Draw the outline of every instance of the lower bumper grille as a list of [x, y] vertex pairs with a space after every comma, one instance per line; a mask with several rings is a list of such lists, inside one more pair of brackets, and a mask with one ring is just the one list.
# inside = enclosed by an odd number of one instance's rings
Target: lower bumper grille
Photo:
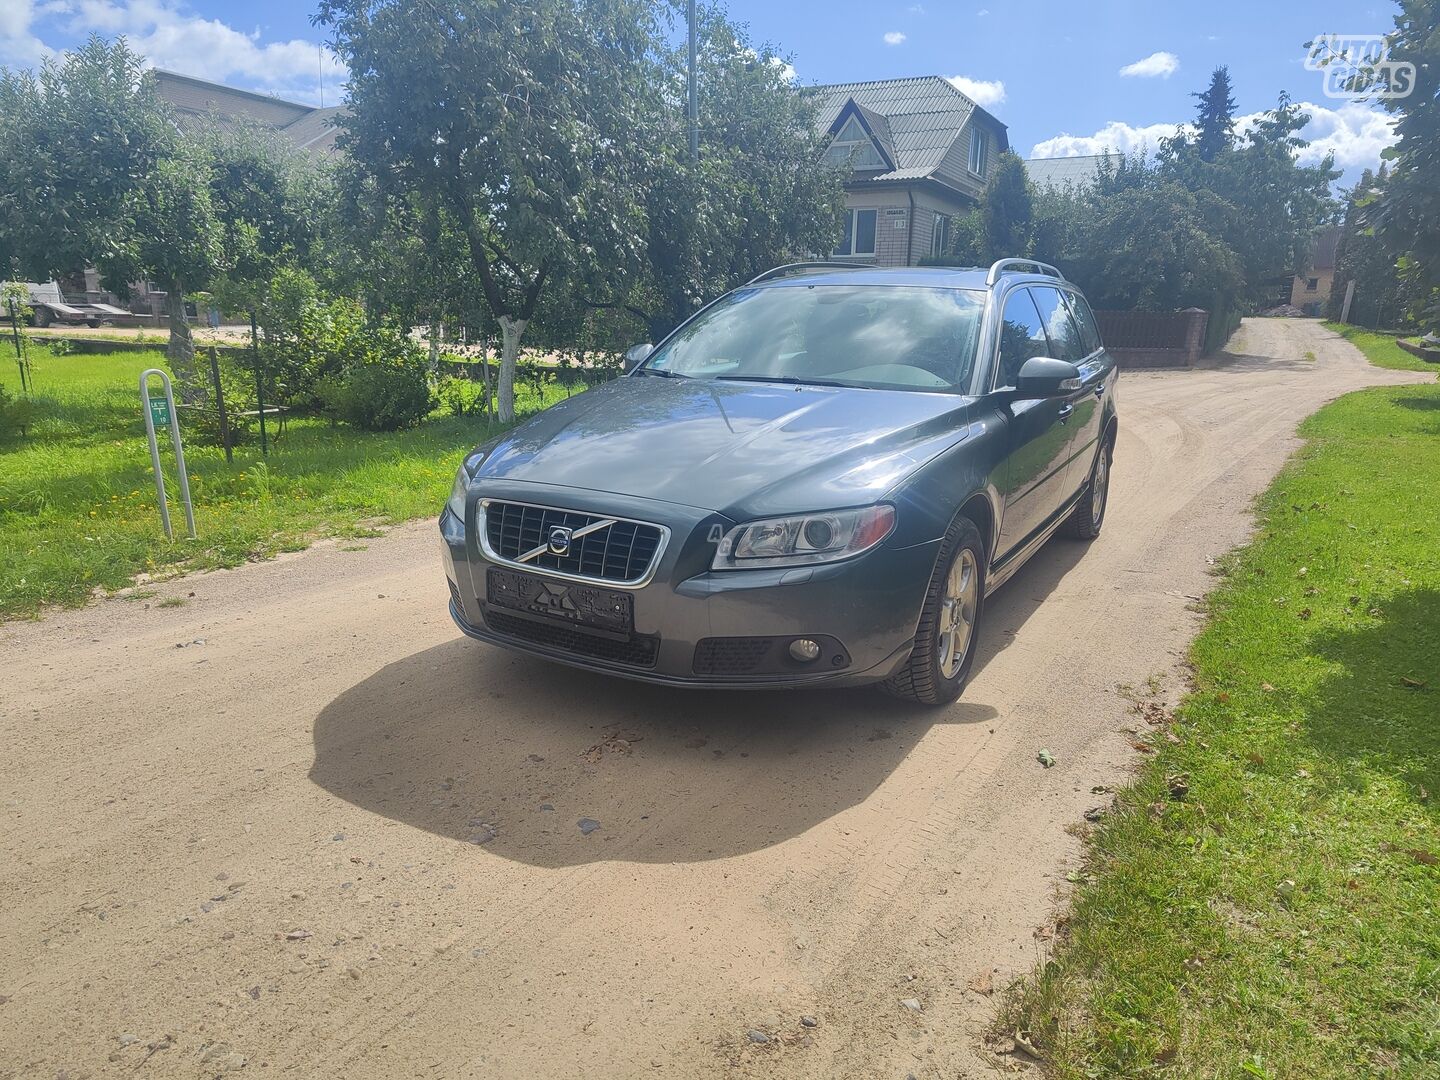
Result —
[[697, 674], [720, 675], [750, 674], [763, 666], [772, 650], [777, 639], [770, 637], [737, 637], [733, 638], [706, 638], [697, 643], [694, 656], [693, 669]]
[[635, 634], [622, 639], [589, 633], [580, 629], [515, 616], [490, 607], [485, 612], [486, 623], [495, 632], [537, 645], [624, 665], [639, 667], [654, 667], [658, 652], [659, 638]]

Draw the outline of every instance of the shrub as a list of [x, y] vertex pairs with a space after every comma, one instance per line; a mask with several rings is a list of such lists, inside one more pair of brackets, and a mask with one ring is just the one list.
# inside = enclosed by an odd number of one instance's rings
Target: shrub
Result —
[[477, 416], [486, 413], [486, 389], [484, 384], [467, 379], [454, 376], [446, 376], [440, 380], [437, 386], [437, 397], [441, 405], [456, 417]]
[[316, 385], [316, 392], [324, 411], [334, 419], [371, 431], [395, 431], [413, 426], [427, 415], [432, 405], [425, 353], [401, 332], [388, 328], [361, 331], [351, 343], [347, 364], [339, 373], [323, 376]]

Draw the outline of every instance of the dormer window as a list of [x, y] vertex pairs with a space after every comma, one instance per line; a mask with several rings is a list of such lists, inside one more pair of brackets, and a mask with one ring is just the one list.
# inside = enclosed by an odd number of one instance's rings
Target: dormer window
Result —
[[835, 165], [848, 165], [859, 172], [887, 169], [886, 163], [869, 134], [865, 131], [856, 116], [851, 115], [837, 133], [826, 152], [826, 160]]
[[988, 142], [986, 133], [978, 127], [972, 127], [970, 135], [969, 162], [969, 168], [971, 172], [983, 177], [986, 171], [988, 148]]

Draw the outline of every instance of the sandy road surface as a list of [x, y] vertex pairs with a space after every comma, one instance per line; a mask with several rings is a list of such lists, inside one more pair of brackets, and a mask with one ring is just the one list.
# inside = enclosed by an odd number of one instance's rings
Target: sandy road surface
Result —
[[[306, 1077], [978, 1076], [993, 1063], [979, 1043], [994, 1002], [966, 987], [982, 971], [1000, 988], [1035, 963], [1078, 845], [1068, 830], [1131, 765], [1126, 729], [1138, 723], [1119, 686], [1177, 685], [1176, 664], [1198, 621], [1186, 606], [1213, 583], [1206, 562], [1245, 538], [1249, 503], [1291, 450], [1297, 420], [1346, 389], [1413, 378], [1369, 368], [1350, 346], [1313, 323], [1255, 321], [1233, 342], [1236, 356], [1207, 369], [1122, 379], [1122, 428], [1106, 534], [1092, 546], [1054, 542], [992, 601], [976, 676], [961, 703], [940, 712], [910, 710], [871, 692], [723, 695], [646, 688], [517, 658], [460, 638], [448, 618], [432, 523], [402, 528], [356, 552], [329, 545], [282, 561], [170, 583], [150, 603], [116, 600], [0, 630], [4, 677], [0, 700], [0, 1077], [209, 1076], [235, 1070]], [[1059, 761], [1046, 771], [1034, 759], [1043, 746]]]

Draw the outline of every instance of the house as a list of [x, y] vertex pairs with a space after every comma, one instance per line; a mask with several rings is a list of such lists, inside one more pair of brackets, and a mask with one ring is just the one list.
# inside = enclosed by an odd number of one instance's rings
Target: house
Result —
[[1088, 187], [1094, 183], [1102, 165], [1117, 166], [1122, 159], [1119, 154], [1105, 154], [1065, 157], [1025, 159], [1024, 163], [1028, 178], [1035, 188], [1059, 191], [1067, 187], [1079, 188]]
[[1307, 271], [1294, 277], [1291, 286], [1289, 303], [1310, 315], [1320, 315], [1331, 294], [1335, 272], [1337, 250], [1342, 233], [1341, 226], [1332, 226], [1320, 231], [1313, 240]]
[[942, 77], [922, 77], [816, 86], [812, 92], [819, 96], [818, 127], [829, 139], [826, 158], [851, 169], [846, 182], [846, 214], [843, 238], [832, 256], [889, 266], [916, 265], [945, 251], [951, 218], [977, 207], [997, 155], [1008, 148], [1007, 127]]
[[335, 153], [336, 117], [345, 111], [343, 106], [323, 108], [296, 103], [272, 96], [244, 90], [156, 68], [154, 73], [158, 95], [170, 105], [182, 125], [195, 125], [241, 118], [250, 122], [275, 129], [297, 149], [315, 153]]

